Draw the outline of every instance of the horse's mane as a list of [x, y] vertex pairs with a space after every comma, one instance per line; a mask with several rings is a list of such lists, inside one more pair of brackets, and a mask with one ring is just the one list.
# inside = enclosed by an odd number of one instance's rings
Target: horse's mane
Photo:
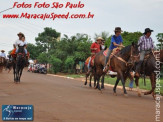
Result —
[[119, 54], [123, 55], [130, 51], [131, 49], [131, 45], [129, 45], [127, 46], [120, 51]]

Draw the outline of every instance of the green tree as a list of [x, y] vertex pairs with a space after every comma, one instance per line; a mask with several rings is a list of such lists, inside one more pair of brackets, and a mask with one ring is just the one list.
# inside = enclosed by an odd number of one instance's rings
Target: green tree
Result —
[[40, 44], [43, 48], [45, 53], [47, 50], [49, 53], [49, 50], [53, 49], [57, 46], [55, 45], [59, 39], [61, 34], [54, 29], [46, 27], [45, 29], [44, 27], [44, 32], [38, 34], [38, 37], [35, 38], [36, 42], [36, 45], [40, 46]]
[[[135, 42], [137, 44], [139, 39], [143, 34], [140, 32], [128, 32], [124, 31], [121, 35], [123, 39], [123, 44], [124, 46], [131, 45], [132, 42]], [[111, 42], [111, 37], [114, 35], [111, 35], [106, 43], [107, 47], [109, 47]]]
[[56, 74], [56, 73], [61, 71], [62, 61], [58, 58], [54, 57], [56, 56], [51, 56], [49, 60], [49, 62], [51, 65], [51, 67], [50, 67], [52, 71]]
[[157, 45], [159, 49], [163, 49], [163, 33], [158, 33], [156, 36], [159, 43], [158, 45], [157, 43]]
[[75, 62], [73, 57], [71, 55], [70, 57], [66, 57], [68, 58], [66, 59], [64, 65], [65, 63], [65, 67], [68, 73], [72, 73], [73, 71], [74, 66]]
[[48, 61], [47, 53], [43, 53], [45, 52], [42, 53], [41, 52], [37, 58], [38, 62], [41, 63], [46, 63], [47, 65]]

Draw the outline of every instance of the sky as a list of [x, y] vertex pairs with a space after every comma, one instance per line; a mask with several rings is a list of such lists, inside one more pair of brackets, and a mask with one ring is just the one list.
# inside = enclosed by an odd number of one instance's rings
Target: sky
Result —
[[[43, 8], [14, 8], [5, 12], [0, 14], [0, 50], [3, 49], [7, 52], [13, 48], [12, 46], [14, 42], [18, 39], [17, 33], [22, 32], [26, 35], [26, 42], [35, 44], [35, 39], [38, 35], [38, 33], [43, 32], [43, 28], [47, 27], [51, 27], [62, 34], [61, 35], [62, 37], [66, 33], [69, 37], [78, 33], [87, 33], [94, 41], [94, 35], [105, 31], [113, 35], [115, 27], [121, 27], [123, 31], [134, 32], [139, 31], [144, 33], [144, 29], [148, 27], [154, 30], [152, 37], [156, 45], [157, 41], [156, 36], [159, 33], [163, 33], [163, 0], [80, 0], [81, 2], [85, 4], [85, 8], [67, 9], [63, 8], [61, 9], [47, 8], [49, 9]], [[23, 12], [34, 13], [41, 13], [39, 14], [48, 13], [65, 13], [69, 11], [71, 13], [81, 14], [79, 13], [86, 14], [89, 12], [93, 13], [95, 15], [93, 19], [67, 19], [69, 20], [61, 19], [52, 20], [48, 19], [44, 21], [37, 19], [36, 20], [30, 19], [2, 19], [3, 14], [18, 14]], [[34, 4], [36, 2], [42, 3], [45, 2], [50, 4], [54, 2], [67, 3], [65, 2], [78, 3], [79, 0], [0, 0], [0, 12], [13, 6], [14, 2], [22, 3], [23, 2], [30, 4]]]

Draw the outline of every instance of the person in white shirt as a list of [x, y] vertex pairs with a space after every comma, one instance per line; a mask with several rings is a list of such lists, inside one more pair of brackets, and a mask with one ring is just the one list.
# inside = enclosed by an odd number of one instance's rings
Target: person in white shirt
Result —
[[6, 55], [4, 50], [1, 50], [0, 57], [2, 57], [6, 59]]
[[14, 45], [13, 43], [14, 48], [16, 48], [16, 54], [18, 51], [18, 46], [24, 46], [24, 50], [26, 55], [27, 53], [27, 48], [26, 50], [27, 44], [26, 40], [25, 42], [25, 37], [23, 33], [20, 32], [18, 35], [19, 37], [19, 39], [15, 41]]

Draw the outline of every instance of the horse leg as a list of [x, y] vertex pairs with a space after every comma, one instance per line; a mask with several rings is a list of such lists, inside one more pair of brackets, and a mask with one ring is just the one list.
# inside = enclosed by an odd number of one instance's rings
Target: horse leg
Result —
[[[144, 93], [144, 95], [146, 95], [150, 94], [154, 92], [156, 86], [155, 82], [156, 84], [155, 75], [153, 72], [150, 76], [151, 86], [152, 86], [152, 90], [149, 91]], [[153, 94], [153, 98], [155, 98], [155, 95]]]
[[96, 87], [96, 76], [94, 74], [94, 87]]
[[13, 70], [14, 78], [14, 82], [16, 82], [16, 70], [14, 65]]
[[104, 89], [104, 77], [105, 75], [102, 76], [101, 85], [101, 89]]
[[97, 78], [97, 83], [95, 89], [99, 88], [97, 89], [101, 90], [99, 83], [100, 81], [100, 76], [95, 77]]
[[136, 77], [135, 82], [137, 90], [138, 96], [141, 97], [141, 90], [139, 88], [139, 77]]
[[22, 73], [23, 69], [20, 69], [19, 81], [20, 84], [20, 80]]
[[85, 85], [87, 85], [87, 79], [89, 75], [90, 74], [86, 74], [85, 78], [86, 76], [86, 80], [84, 84]]
[[92, 75], [91, 73], [90, 78], [89, 86], [92, 87], [91, 82], [93, 74]]
[[116, 92], [116, 88], [118, 84], [120, 79], [118, 77], [114, 86], [113, 91], [114, 93], [112, 94], [117, 95]]
[[124, 96], [127, 96], [127, 92], [125, 88], [125, 83], [124, 79], [123, 74], [120, 70], [119, 73], [121, 80], [123, 86]]
[[16, 67], [16, 82], [18, 82], [19, 72], [17, 64]]

